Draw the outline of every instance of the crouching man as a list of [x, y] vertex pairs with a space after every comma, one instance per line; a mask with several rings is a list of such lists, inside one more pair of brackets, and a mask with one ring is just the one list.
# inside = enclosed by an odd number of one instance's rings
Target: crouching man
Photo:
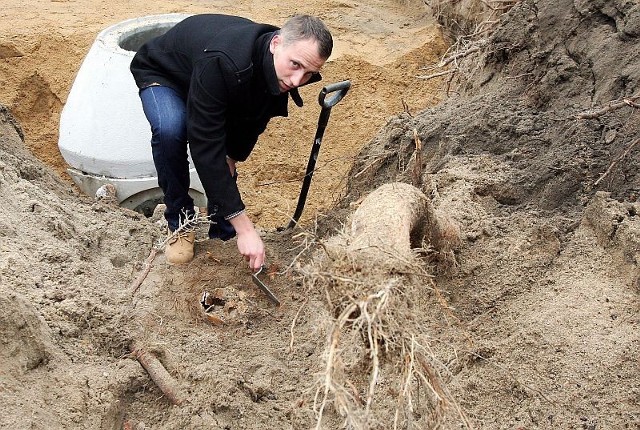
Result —
[[[152, 130], [151, 147], [160, 187], [164, 193], [165, 213], [170, 235], [194, 217], [194, 203], [188, 192], [190, 186], [187, 146], [206, 193], [208, 216], [211, 222], [209, 237], [227, 240], [237, 235], [238, 250], [248, 262], [251, 269], [258, 270], [265, 261], [264, 245], [247, 213], [236, 183], [236, 162], [246, 160], [271, 117], [288, 115], [288, 96], [299, 106], [303, 105], [296, 88], [321, 80], [319, 72], [331, 54], [333, 43], [331, 33], [320, 19], [306, 15], [293, 16], [279, 29], [271, 25], [256, 23], [244, 18], [224, 15], [204, 14], [186, 18], [164, 34], [145, 43], [134, 56], [130, 68], [137, 84], [144, 111]], [[194, 229], [186, 228], [173, 235], [166, 248], [166, 258], [169, 264], [187, 263], [194, 257]]]

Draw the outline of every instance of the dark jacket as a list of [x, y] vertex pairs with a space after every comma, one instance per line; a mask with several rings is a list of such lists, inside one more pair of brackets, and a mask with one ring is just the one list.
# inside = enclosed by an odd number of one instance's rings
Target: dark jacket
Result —
[[206, 193], [211, 214], [227, 218], [241, 212], [245, 207], [234, 179], [229, 172], [226, 156], [238, 161], [245, 161], [270, 119], [276, 116], [288, 116], [288, 95], [280, 93], [269, 43], [278, 28], [270, 25], [255, 23], [247, 19], [232, 16], [205, 14], [187, 18], [162, 35], [147, 42], [138, 50], [131, 63], [131, 71], [138, 87], [142, 89], [156, 83], [173, 88], [185, 97], [187, 109], [187, 136], [193, 161]]

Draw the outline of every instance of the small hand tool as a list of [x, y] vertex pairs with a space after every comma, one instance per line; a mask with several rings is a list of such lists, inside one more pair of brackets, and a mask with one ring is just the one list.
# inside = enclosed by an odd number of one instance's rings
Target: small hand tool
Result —
[[262, 274], [266, 273], [266, 268], [263, 264], [259, 270], [251, 275], [254, 283], [257, 286], [262, 290], [271, 302], [275, 304], [276, 306], [280, 306], [280, 302], [276, 296], [273, 293], [259, 277]]

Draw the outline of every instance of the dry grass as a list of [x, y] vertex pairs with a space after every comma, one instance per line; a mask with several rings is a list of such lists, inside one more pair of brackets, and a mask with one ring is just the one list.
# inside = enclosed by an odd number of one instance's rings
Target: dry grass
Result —
[[461, 71], [460, 61], [468, 56], [482, 51], [488, 44], [488, 39], [500, 21], [502, 15], [509, 11], [513, 6], [522, 0], [424, 0], [425, 4], [430, 7], [438, 22], [452, 35], [453, 41], [438, 64], [421, 68], [427, 73], [416, 77], [420, 79], [431, 79], [447, 75], [449, 76], [446, 82], [448, 95], [453, 77]]
[[424, 0], [424, 3], [431, 8], [433, 14], [437, 21], [456, 36], [468, 38], [480, 35], [491, 29], [498, 21], [501, 15], [508, 11], [515, 4], [521, 0]]

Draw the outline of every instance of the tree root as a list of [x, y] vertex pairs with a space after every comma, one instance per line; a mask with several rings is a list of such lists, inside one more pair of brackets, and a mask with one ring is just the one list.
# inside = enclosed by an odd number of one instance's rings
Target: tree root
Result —
[[162, 392], [174, 405], [179, 406], [185, 402], [186, 398], [180, 388], [178, 383], [169, 373], [158, 359], [153, 354], [146, 350], [138, 342], [133, 341], [130, 346], [132, 354], [147, 372], [152, 380]]
[[152, 264], [158, 252], [158, 248], [154, 247], [150, 251], [149, 255], [143, 264], [143, 269], [133, 282], [132, 282], [130, 286], [131, 294], [135, 295], [146, 278], [152, 266]]
[[635, 101], [640, 99], [640, 94], [637, 94], [631, 97], [613, 101], [606, 106], [602, 108], [594, 110], [590, 110], [576, 115], [576, 119], [594, 119], [599, 117], [610, 111], [618, 109], [623, 107], [628, 106], [636, 108], [640, 108], [640, 105]]
[[622, 155], [621, 155], [609, 165], [608, 169], [594, 182], [594, 186], [598, 186], [598, 185], [613, 169], [623, 158], [627, 156], [633, 147], [640, 142], [640, 140], [636, 140], [626, 149]]
[[[436, 321], [443, 316], [437, 305], [448, 311], [448, 304], [441, 302], [430, 273], [413, 249], [426, 242], [437, 251], [447, 244], [450, 237], [443, 233], [443, 226], [427, 197], [418, 189], [406, 183], [384, 184], [364, 198], [351, 218], [351, 226], [345, 232], [322, 243], [327, 258], [318, 258], [301, 270], [313, 289], [324, 288], [332, 318], [327, 333], [323, 357], [323, 369], [316, 380], [313, 407], [317, 417], [316, 430], [322, 429], [329, 405], [344, 419], [344, 427], [352, 429], [373, 428], [382, 423], [385, 428], [400, 429], [435, 428], [453, 413], [466, 429], [473, 426], [441, 380], [441, 375], [447, 372], [440, 361], [429, 351], [429, 322], [415, 319], [416, 307], [427, 306]], [[390, 393], [397, 397], [395, 404], [384, 400]]]
[[207, 225], [210, 223], [206, 215], [199, 212], [196, 212], [192, 217], [184, 222], [174, 231], [163, 240], [159, 241], [152, 248], [142, 267], [142, 271], [130, 285], [131, 294], [135, 295], [139, 289], [149, 273], [153, 262], [158, 252], [163, 251], [170, 240], [186, 230], [194, 228], [198, 225], [202, 224]]

